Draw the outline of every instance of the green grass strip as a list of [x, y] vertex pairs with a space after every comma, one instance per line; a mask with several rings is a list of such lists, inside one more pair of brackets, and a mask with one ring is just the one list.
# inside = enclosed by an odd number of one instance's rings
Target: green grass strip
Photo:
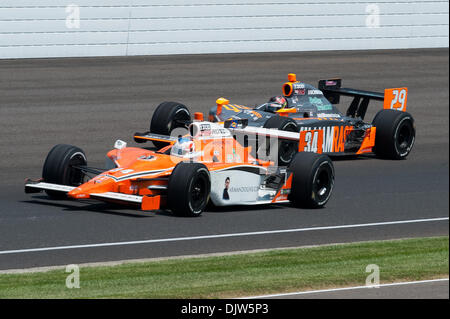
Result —
[[364, 285], [368, 275], [365, 271], [368, 264], [378, 264], [380, 271], [380, 283], [400, 281], [409, 281], [448, 277], [449, 269], [449, 237], [440, 237], [381, 241], [268, 251], [259, 253], [230, 255], [226, 256], [193, 258], [131, 263], [112, 266], [80, 267], [80, 288], [69, 289], [65, 286], [66, 278], [69, 274], [63, 269], [34, 273], [8, 274], [0, 274], [0, 298], [224, 298], [356, 285]]

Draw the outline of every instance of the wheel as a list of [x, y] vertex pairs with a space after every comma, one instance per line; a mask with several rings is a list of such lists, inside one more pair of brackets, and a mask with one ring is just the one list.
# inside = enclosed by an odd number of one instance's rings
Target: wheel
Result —
[[168, 196], [167, 200], [169, 207], [174, 214], [181, 216], [200, 216], [207, 205], [210, 197], [210, 193], [211, 185], [209, 172], [205, 165], [198, 163], [192, 163], [180, 162], [174, 169], [169, 179], [168, 186]]
[[[293, 141], [289, 141], [280, 139], [278, 142], [278, 153], [276, 157], [270, 160], [277, 160], [279, 166], [288, 166], [297, 152], [298, 152], [298, 142]], [[273, 116], [266, 121], [263, 128], [274, 128], [279, 130], [295, 132], [299, 132], [299, 128], [297, 124], [293, 119], [285, 117], [279, 116]]]
[[415, 140], [415, 131], [414, 120], [409, 113], [386, 109], [378, 112], [371, 124], [376, 127], [376, 132], [374, 152], [379, 157], [390, 159], [405, 159], [411, 151]]
[[[175, 128], [182, 127], [188, 128], [188, 126], [191, 122], [191, 115], [187, 107], [181, 103], [175, 102], [163, 102], [158, 106], [153, 115], [151, 120], [150, 127], [150, 132], [155, 134], [166, 135], [170, 135]], [[152, 141], [157, 148], [161, 148], [169, 144], [168, 143], [156, 141]]]
[[289, 167], [288, 166], [288, 171], [292, 172], [293, 176], [291, 187], [291, 191], [289, 195], [289, 199], [294, 206], [308, 208], [318, 208], [324, 206], [328, 201], [332, 192], [334, 184], [334, 167], [330, 159], [327, 155], [305, 152], [301, 152], [296, 154]]
[[[84, 152], [79, 148], [75, 146], [63, 144], [58, 144], [53, 147], [48, 154], [44, 163], [42, 174], [43, 179], [45, 182], [71, 186], [78, 186], [82, 184], [84, 179], [84, 175], [82, 171], [71, 166], [83, 165], [87, 165], [87, 160]], [[64, 193], [47, 190], [45, 191], [50, 197], [57, 198], [62, 198], [66, 197]]]

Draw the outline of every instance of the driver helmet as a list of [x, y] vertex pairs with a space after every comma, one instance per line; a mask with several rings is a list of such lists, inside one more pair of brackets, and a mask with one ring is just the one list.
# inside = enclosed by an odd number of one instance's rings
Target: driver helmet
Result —
[[287, 107], [287, 99], [282, 96], [275, 96], [271, 98], [270, 99], [268, 103], [268, 109], [273, 112], [275, 112], [284, 108]]
[[185, 157], [192, 157], [195, 153], [195, 145], [194, 141], [190, 138], [186, 137], [180, 137], [175, 143], [172, 147], [171, 151], [171, 155]]

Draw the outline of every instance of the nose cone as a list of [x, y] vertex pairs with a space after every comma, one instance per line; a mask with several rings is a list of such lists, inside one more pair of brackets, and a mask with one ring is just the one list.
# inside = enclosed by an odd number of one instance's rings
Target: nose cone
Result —
[[93, 179], [75, 188], [67, 194], [69, 197], [77, 199], [85, 199], [90, 198], [90, 194], [95, 193], [101, 193], [114, 191], [115, 182], [111, 177], [98, 176]]

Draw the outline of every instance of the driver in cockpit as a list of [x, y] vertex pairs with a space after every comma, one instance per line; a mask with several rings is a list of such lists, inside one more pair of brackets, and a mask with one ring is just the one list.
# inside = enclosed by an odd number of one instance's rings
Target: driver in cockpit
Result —
[[171, 155], [179, 157], [190, 158], [194, 157], [196, 155], [195, 150], [195, 144], [192, 138], [186, 137], [180, 137], [171, 148]]
[[281, 96], [275, 96], [271, 98], [270, 98], [269, 102], [268, 102], [266, 107], [267, 111], [274, 112], [275, 112], [287, 107], [288, 103], [287, 99], [285, 97]]

